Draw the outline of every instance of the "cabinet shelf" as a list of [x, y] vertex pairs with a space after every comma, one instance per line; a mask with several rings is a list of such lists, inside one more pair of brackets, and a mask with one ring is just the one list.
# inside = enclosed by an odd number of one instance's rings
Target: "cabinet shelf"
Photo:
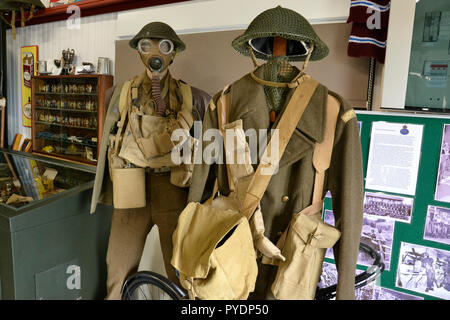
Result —
[[61, 93], [43, 92], [36, 92], [35, 95], [53, 95], [70, 96], [98, 96], [98, 93]]
[[37, 107], [34, 109], [39, 110], [45, 110], [62, 112], [66, 112], [83, 113], [91, 113], [96, 114], [97, 112], [98, 111], [83, 110], [77, 109], [73, 109], [55, 108]]
[[61, 143], [73, 144], [83, 146], [95, 148], [97, 148], [97, 143], [93, 144], [84, 143], [82, 142], [72, 141], [65, 139], [60, 138], [42, 137], [36, 137], [36, 139], [45, 140]]
[[36, 124], [47, 125], [54, 126], [58, 126], [68, 128], [84, 129], [87, 130], [97, 130], [97, 128], [95, 127], [85, 127], [79, 126], [67, 125], [63, 124], [53, 123], [42, 121], [35, 121]]

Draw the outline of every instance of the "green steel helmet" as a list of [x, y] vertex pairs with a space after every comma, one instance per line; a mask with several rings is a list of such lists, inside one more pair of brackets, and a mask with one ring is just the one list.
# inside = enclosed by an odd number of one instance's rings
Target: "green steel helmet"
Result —
[[153, 22], [144, 26], [134, 38], [130, 40], [129, 44], [133, 49], [137, 49], [138, 42], [144, 38], [167, 39], [171, 40], [174, 43], [176, 52], [180, 52], [185, 49], [185, 45], [172, 28], [168, 25], [162, 22]]
[[250, 24], [244, 33], [233, 40], [232, 45], [235, 50], [244, 55], [250, 56], [249, 47], [251, 45], [255, 56], [260, 59], [267, 60], [272, 56], [274, 37], [279, 37], [287, 39], [287, 46], [286, 55], [290, 61], [305, 61], [311, 44], [314, 45], [310, 60], [320, 60], [327, 56], [329, 52], [327, 45], [319, 38], [308, 21], [301, 15], [295, 11], [278, 6], [275, 8], [269, 9], [259, 14]]

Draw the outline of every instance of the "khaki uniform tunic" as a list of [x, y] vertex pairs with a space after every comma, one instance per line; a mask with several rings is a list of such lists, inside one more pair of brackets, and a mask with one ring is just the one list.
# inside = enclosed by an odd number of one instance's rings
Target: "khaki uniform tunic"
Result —
[[[299, 212], [311, 204], [313, 192], [315, 172], [312, 162], [314, 143], [323, 141], [327, 102], [330, 94], [340, 105], [330, 168], [326, 172], [324, 193], [329, 189], [332, 194], [333, 210], [337, 227], [343, 234], [334, 249], [338, 271], [337, 299], [354, 299], [354, 290], [355, 272], [362, 225], [363, 189], [363, 176], [361, 146], [356, 117], [350, 106], [338, 95], [329, 91], [325, 86], [319, 85], [296, 128], [281, 159], [278, 173], [273, 176], [261, 202], [261, 206], [265, 225], [265, 234], [272, 242], [276, 243], [280, 235], [287, 227], [292, 215]], [[230, 100], [229, 123], [242, 118], [244, 131], [251, 128], [268, 130], [271, 126], [263, 87], [252, 79], [248, 74], [231, 85]], [[210, 197], [214, 181], [217, 176], [220, 193], [227, 195], [229, 191], [225, 165], [216, 165], [199, 164], [195, 166], [188, 201], [203, 201]], [[255, 291], [251, 298], [271, 298], [270, 289], [277, 267], [259, 264], [259, 272]], [[203, 130], [218, 127], [217, 118], [217, 109], [207, 108], [203, 124]], [[286, 99], [287, 103], [295, 89], [290, 89]], [[257, 77], [262, 77], [260, 68], [256, 72]], [[209, 146], [209, 142], [203, 142], [203, 149]], [[213, 98], [216, 103], [219, 93]]]
[[[146, 176], [147, 207], [135, 209], [114, 209], [112, 217], [111, 229], [107, 254], [107, 299], [121, 299], [120, 291], [126, 278], [136, 272], [141, 258], [147, 236], [153, 226], [158, 225], [161, 245], [166, 271], [170, 280], [178, 284], [178, 280], [170, 263], [172, 252], [172, 234], [176, 227], [179, 215], [187, 203], [188, 188], [176, 187], [170, 183], [170, 172], [162, 173], [156, 173], [148, 168]], [[115, 131], [116, 125], [120, 117], [119, 112], [119, 100], [122, 87], [115, 88], [108, 109], [101, 143], [91, 207], [91, 213], [95, 212], [96, 204], [100, 202], [105, 204], [112, 205], [112, 184], [108, 174], [107, 161], [108, 136]], [[182, 97], [177, 82], [169, 74], [163, 82], [162, 93], [168, 107], [176, 114], [180, 109], [182, 102]], [[144, 81], [139, 88], [139, 95], [137, 104], [147, 114], [156, 115], [155, 106], [151, 98], [151, 82], [148, 77], [144, 77]], [[192, 88], [194, 120], [202, 121], [205, 108], [211, 98], [204, 92], [196, 88]]]

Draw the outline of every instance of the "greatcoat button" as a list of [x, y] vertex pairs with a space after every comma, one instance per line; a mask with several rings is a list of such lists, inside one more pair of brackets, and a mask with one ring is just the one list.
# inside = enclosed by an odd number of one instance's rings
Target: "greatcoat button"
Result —
[[289, 200], [289, 196], [286, 195], [282, 197], [282, 202], [288, 202]]

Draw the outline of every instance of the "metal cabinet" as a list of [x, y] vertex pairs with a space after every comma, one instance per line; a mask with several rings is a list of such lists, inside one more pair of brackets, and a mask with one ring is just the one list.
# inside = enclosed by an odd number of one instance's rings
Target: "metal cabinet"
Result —
[[[108, 241], [112, 208], [100, 205], [92, 216], [89, 212], [95, 169], [90, 166], [75, 164], [39, 156], [0, 149], [0, 233], [0, 299], [103, 299], [106, 294], [106, 253]], [[25, 202], [4, 203], [14, 195]]]

